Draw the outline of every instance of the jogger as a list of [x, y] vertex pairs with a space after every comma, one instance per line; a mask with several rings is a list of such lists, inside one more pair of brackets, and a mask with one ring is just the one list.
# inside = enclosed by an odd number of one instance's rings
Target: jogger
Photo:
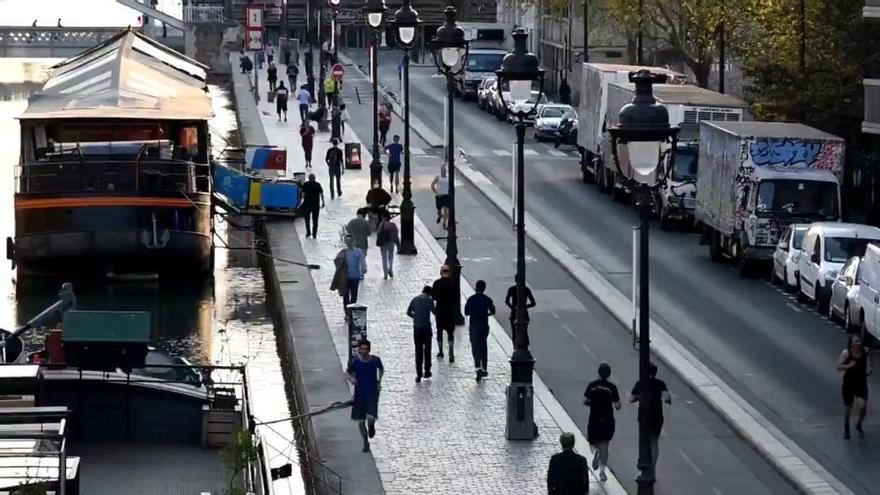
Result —
[[857, 418], [856, 429], [860, 438], [864, 438], [865, 434], [862, 427], [863, 422], [867, 412], [868, 384], [867, 377], [871, 372], [870, 356], [867, 349], [863, 345], [860, 335], [849, 335], [847, 348], [841, 352], [837, 365], [837, 370], [844, 372], [842, 388], [843, 401], [845, 406], [844, 421], [844, 439], [850, 439], [850, 420], [853, 408], [857, 408]]
[[487, 341], [489, 333], [489, 326], [488, 319], [496, 312], [494, 304], [491, 298], [485, 295], [486, 283], [482, 280], [478, 280], [475, 285], [476, 293], [467, 299], [464, 310], [465, 315], [469, 317], [469, 334], [473, 357], [475, 365], [476, 381], [480, 382], [482, 378], [488, 375], [487, 368], [487, 358], [488, 352]]
[[[656, 477], [656, 466], [659, 454], [659, 440], [662, 430], [664, 422], [663, 407], [663, 403], [671, 404], [671, 398], [667, 386], [664, 381], [656, 378], [658, 369], [656, 365], [651, 363], [648, 371], [649, 379], [651, 382], [651, 395], [648, 399], [651, 403], [651, 417], [644, 416], [641, 407], [639, 410], [639, 423], [648, 422], [651, 439], [651, 455], [653, 470]], [[639, 394], [641, 386], [641, 382], [637, 382], [632, 389], [629, 400], [630, 403], [634, 403], [640, 400]]]
[[599, 379], [592, 382], [587, 386], [584, 395], [584, 404], [590, 408], [590, 413], [588, 425], [588, 441], [594, 452], [592, 467], [599, 471], [599, 477], [601, 481], [606, 481], [607, 477], [605, 473], [609, 454], [609, 445], [615, 431], [614, 409], [620, 410], [620, 399], [617, 387], [608, 380], [611, 373], [611, 367], [606, 363], [601, 363], [598, 369]]
[[354, 391], [351, 415], [351, 419], [357, 421], [363, 441], [362, 452], [370, 452], [369, 439], [375, 437], [375, 425], [378, 415], [378, 405], [381, 383], [384, 373], [384, 367], [380, 358], [370, 354], [371, 346], [370, 341], [364, 340], [358, 344], [358, 354], [349, 363], [347, 369], [348, 380], [354, 385]]

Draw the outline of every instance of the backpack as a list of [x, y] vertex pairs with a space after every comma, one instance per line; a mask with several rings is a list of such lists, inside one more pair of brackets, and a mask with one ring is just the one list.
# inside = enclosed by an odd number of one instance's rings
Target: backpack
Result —
[[380, 247], [389, 242], [390, 240], [390, 234], [385, 227], [384, 221], [377, 232], [376, 237], [376, 245]]

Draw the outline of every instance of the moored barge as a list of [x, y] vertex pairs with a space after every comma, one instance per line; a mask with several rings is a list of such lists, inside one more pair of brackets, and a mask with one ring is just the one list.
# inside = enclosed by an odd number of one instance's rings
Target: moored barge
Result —
[[182, 273], [211, 271], [213, 263], [209, 119], [214, 116], [208, 91], [206, 67], [128, 28], [105, 42], [54, 66], [49, 79], [32, 98], [21, 117], [21, 154], [16, 173], [15, 214], [15, 238], [7, 240], [7, 257], [24, 272], [110, 271], [114, 272], [139, 271]]

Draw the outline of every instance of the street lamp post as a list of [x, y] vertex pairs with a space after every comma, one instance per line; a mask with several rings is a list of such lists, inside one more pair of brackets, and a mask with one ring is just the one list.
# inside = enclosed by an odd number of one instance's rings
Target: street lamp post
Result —
[[[507, 439], [531, 440], [537, 436], [537, 428], [534, 424], [532, 382], [535, 361], [529, 350], [528, 325], [526, 314], [526, 277], [524, 207], [524, 162], [525, 118], [536, 111], [543, 85], [544, 72], [537, 57], [527, 49], [527, 33], [522, 27], [513, 31], [514, 49], [503, 58], [501, 69], [496, 72], [499, 88], [508, 83], [510, 103], [504, 101], [504, 91], [500, 91], [502, 106], [514, 115], [517, 140], [516, 173], [516, 208], [517, 256], [516, 279], [516, 309], [514, 327], [514, 351], [510, 359], [511, 371], [511, 382], [508, 388], [507, 415]], [[529, 103], [534, 82], [538, 83], [539, 94], [533, 103]]]
[[[640, 196], [639, 203], [639, 323], [639, 449], [637, 486], [639, 495], [654, 495], [653, 487], [655, 479], [651, 449], [650, 429], [652, 385], [648, 370], [650, 365], [649, 262], [649, 225], [652, 209], [653, 189], [660, 186], [666, 178], [663, 176], [665, 167], [659, 167], [665, 155], [675, 149], [679, 128], [670, 126], [668, 110], [653, 98], [652, 84], [665, 82], [665, 76], [653, 74], [644, 69], [630, 74], [629, 80], [635, 84], [636, 92], [634, 99], [620, 110], [618, 124], [609, 128], [612, 155], [618, 171], [638, 184]], [[620, 148], [626, 148], [626, 166], [622, 166]]]
[[382, 181], [382, 165], [380, 157], [378, 130], [378, 61], [378, 47], [381, 28], [384, 20], [384, 16], [387, 9], [384, 0], [366, 0], [364, 10], [368, 25], [371, 29], [371, 69], [373, 100], [373, 126], [372, 149], [372, 159], [370, 164], [371, 184]]
[[322, 3], [319, 9], [319, 21], [317, 26], [318, 30], [319, 48], [319, 65], [318, 98], [318, 102], [320, 118], [318, 122], [318, 131], [329, 131], [328, 120], [327, 118], [328, 110], [326, 106], [326, 93], [324, 83], [326, 76], [326, 67], [324, 57], [323, 43], [324, 33], [324, 7]]
[[453, 315], [457, 324], [464, 321], [461, 315], [460, 302], [461, 296], [460, 285], [461, 265], [458, 257], [456, 216], [455, 175], [454, 119], [453, 107], [455, 88], [455, 76], [462, 73], [467, 62], [468, 48], [464, 31], [456, 22], [457, 10], [450, 5], [444, 9], [445, 23], [436, 32], [431, 44], [435, 63], [439, 71], [446, 77], [447, 87], [447, 119], [446, 166], [448, 178], [449, 200], [447, 226], [446, 258], [445, 263], [450, 269], [454, 287], [454, 302]]
[[[327, 0], [330, 6], [332, 11], [331, 34], [331, 48], [333, 51], [333, 58], [332, 62], [335, 63], [338, 61], [338, 14], [341, 3], [342, 0]], [[337, 87], [336, 99], [338, 103], [339, 95], [339, 88]]]
[[416, 255], [417, 251], [414, 240], [414, 205], [412, 201], [411, 179], [410, 144], [409, 95], [409, 76], [410, 52], [414, 45], [416, 32], [421, 22], [416, 11], [412, 9], [410, 0], [404, 0], [403, 6], [395, 14], [395, 25], [397, 29], [397, 36], [399, 44], [404, 50], [403, 76], [404, 140], [403, 199], [401, 203], [401, 237], [398, 249], [398, 254], [407, 255]]

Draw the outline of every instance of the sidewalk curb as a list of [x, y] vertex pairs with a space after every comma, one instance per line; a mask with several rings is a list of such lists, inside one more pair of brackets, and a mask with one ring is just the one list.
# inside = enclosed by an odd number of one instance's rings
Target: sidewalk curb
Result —
[[[654, 354], [672, 369], [736, 431], [764, 457], [802, 494], [826, 495], [830, 494], [853, 495], [851, 491], [775, 426], [689, 351], [676, 341], [667, 330], [651, 319], [652, 347]], [[593, 266], [570, 251], [564, 243], [526, 212], [527, 234], [605, 307], [631, 333], [631, 300], [616, 288]], [[462, 158], [455, 162], [456, 169], [479, 191], [506, 216], [513, 218], [512, 200], [483, 173], [473, 168]]]
[[[412, 114], [410, 116], [410, 129], [426, 143], [433, 148], [441, 148], [445, 146], [445, 142], [444, 138], [433, 131], [416, 116]], [[383, 97], [391, 102], [392, 110], [399, 118], [403, 119], [403, 106], [394, 94], [389, 91], [380, 83], [378, 88]], [[369, 81], [370, 77], [352, 60], [346, 55], [340, 52], [337, 57], [346, 65], [350, 66], [365, 79]]]

